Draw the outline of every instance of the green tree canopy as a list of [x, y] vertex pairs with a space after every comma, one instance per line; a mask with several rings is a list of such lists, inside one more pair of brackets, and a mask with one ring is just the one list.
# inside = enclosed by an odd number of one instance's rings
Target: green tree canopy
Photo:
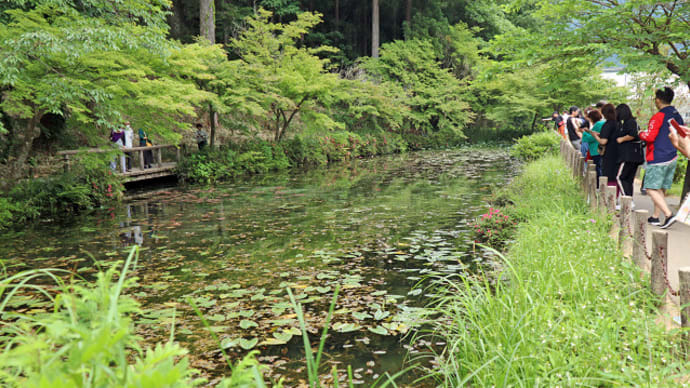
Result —
[[84, 133], [94, 144], [105, 143], [110, 128], [120, 125], [125, 117], [170, 140], [180, 138], [175, 130], [186, 126], [181, 120], [184, 116], [195, 115], [195, 105], [210, 98], [208, 94], [198, 90], [194, 83], [184, 76], [185, 69], [194, 58], [185, 58], [180, 46], [166, 39], [165, 16], [167, 1], [124, 0], [114, 10], [112, 4], [95, 1], [56, 3], [52, 1], [13, 2], [14, 8], [6, 11], [6, 19], [0, 26], [0, 49], [3, 53], [0, 63], [0, 113], [9, 145], [6, 157], [10, 165], [9, 174], [15, 176], [22, 168], [31, 151], [33, 140], [41, 134], [40, 123], [44, 115], [50, 113], [70, 118], [82, 124]]

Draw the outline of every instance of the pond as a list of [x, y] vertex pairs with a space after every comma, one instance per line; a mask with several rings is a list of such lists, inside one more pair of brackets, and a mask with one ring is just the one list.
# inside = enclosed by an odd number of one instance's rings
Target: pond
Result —
[[[415, 348], [409, 346], [408, 332], [414, 329], [419, 311], [429, 300], [428, 290], [416, 286], [424, 277], [469, 273], [483, 258], [471, 245], [468, 223], [485, 210], [491, 187], [504, 184], [516, 174], [516, 165], [503, 149], [462, 149], [450, 151], [420, 152], [350, 162], [302, 172], [268, 174], [214, 187], [170, 187], [136, 194], [116, 208], [85, 215], [64, 224], [45, 222], [16, 236], [2, 237], [0, 255], [12, 272], [27, 268], [68, 268], [88, 278], [101, 266], [124, 259], [133, 244], [142, 246], [135, 276], [139, 277], [138, 288], [127, 290], [151, 312], [139, 319], [138, 333], [149, 341], [166, 341], [174, 321], [176, 339], [190, 350], [191, 364], [209, 378], [211, 384], [228, 371], [219, 348], [223, 347], [235, 361], [252, 349], [261, 351], [259, 360], [270, 367], [267, 374], [272, 378], [286, 377], [286, 386], [299, 386], [306, 377], [300, 326], [285, 290], [289, 288], [303, 307], [312, 342], [317, 344], [335, 288], [340, 289], [326, 347], [324, 373], [335, 365], [343, 375], [351, 364], [356, 383], [368, 384], [386, 372], [402, 370], [404, 357], [424, 352], [423, 346], [444, 346], [423, 342]], [[190, 306], [194, 302], [211, 326], [206, 329]], [[207, 330], [217, 333], [219, 344]]]

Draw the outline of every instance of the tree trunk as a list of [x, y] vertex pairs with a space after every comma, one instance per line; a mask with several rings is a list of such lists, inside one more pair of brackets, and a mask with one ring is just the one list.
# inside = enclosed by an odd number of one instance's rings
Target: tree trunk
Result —
[[377, 58], [379, 57], [380, 31], [379, 8], [379, 0], [372, 0], [372, 57]]
[[538, 112], [535, 112], [531, 127], [531, 132], [534, 132], [538, 116]]
[[[22, 179], [26, 170], [26, 163], [32, 149], [34, 140], [40, 136], [41, 131], [38, 125], [43, 112], [34, 112], [34, 116], [28, 120], [18, 120], [13, 123], [15, 127], [13, 131], [15, 135], [10, 146], [10, 156], [7, 165], [7, 169], [5, 170], [0, 183], [0, 188], [4, 189], [8, 189], [11, 185], [16, 184], [18, 180]], [[24, 128], [18, 127], [24, 123]]]
[[406, 3], [406, 21], [408, 25], [408, 27], [409, 29], [411, 25], [412, 11], [412, 0], [407, 0]]
[[168, 16], [168, 22], [170, 26], [170, 30], [169, 35], [174, 39], [181, 39], [183, 34], [183, 13], [182, 8], [180, 4], [181, 0], [173, 0], [172, 12]]
[[209, 107], [210, 131], [210, 149], [214, 148], [215, 143], [216, 127], [216, 113], [212, 105], [210, 104], [209, 103]]
[[340, 22], [340, 9], [339, 11], [340, 5], [340, 0], [335, 0], [335, 22], [336, 26], [338, 26]]
[[215, 7], [214, 0], [200, 0], [200, 36], [204, 37], [213, 44], [215, 44]]

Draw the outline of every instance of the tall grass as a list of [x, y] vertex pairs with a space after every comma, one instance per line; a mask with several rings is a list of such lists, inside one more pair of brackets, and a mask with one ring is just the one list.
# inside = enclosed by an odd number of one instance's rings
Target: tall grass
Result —
[[[183, 387], [199, 385], [184, 355], [186, 351], [171, 341], [151, 349], [142, 349], [139, 345], [139, 339], [133, 332], [132, 316], [141, 313], [138, 303], [121, 292], [135, 281], [127, 275], [137, 263], [138, 249], [132, 249], [120, 272], [115, 266], [104, 272], [100, 272], [94, 284], [81, 281], [69, 283], [63, 281], [51, 271], [45, 270], [28, 271], [0, 280], [0, 313], [13, 319], [0, 323], [0, 387], [112, 387], [116, 386], [147, 387]], [[7, 302], [27, 291], [43, 295], [53, 305], [49, 311], [37, 311], [24, 315], [4, 311]], [[40, 276], [46, 276], [54, 281], [57, 287], [54, 291], [44, 285], [33, 283]]]
[[678, 386], [686, 364], [679, 348], [679, 332], [668, 332], [655, 322], [657, 300], [648, 290], [639, 270], [625, 259], [608, 236], [609, 222], [590, 213], [576, 185], [558, 157], [547, 157], [526, 166], [524, 173], [509, 187], [507, 195], [514, 204], [513, 212], [524, 221], [518, 228], [516, 240], [507, 253], [502, 272], [478, 279], [440, 279], [437, 286], [443, 293], [435, 305], [435, 334], [446, 338], [447, 346], [440, 355], [440, 369], [429, 373], [441, 386], [514, 386], [518, 387], [561, 386]]

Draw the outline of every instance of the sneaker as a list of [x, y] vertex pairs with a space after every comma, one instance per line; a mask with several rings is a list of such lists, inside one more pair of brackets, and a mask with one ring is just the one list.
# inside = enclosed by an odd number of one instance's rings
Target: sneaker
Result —
[[670, 215], [672, 216], [666, 217], [665, 221], [660, 227], [661, 229], [665, 229], [671, 226], [676, 220], [676, 218], [674, 214]]
[[647, 221], [648, 221], [649, 224], [658, 226], [660, 223], [659, 218], [653, 217], [649, 217]]

